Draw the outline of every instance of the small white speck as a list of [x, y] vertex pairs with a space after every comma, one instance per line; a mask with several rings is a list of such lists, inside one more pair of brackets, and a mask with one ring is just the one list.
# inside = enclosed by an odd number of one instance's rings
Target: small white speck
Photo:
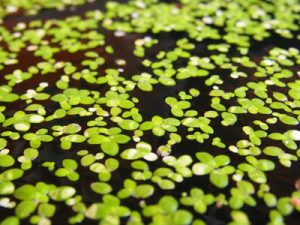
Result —
[[237, 27], [242, 28], [246, 26], [246, 25], [245, 21], [238, 21], [236, 24]]
[[63, 62], [58, 62], [56, 63], [55, 64], [55, 68], [58, 69], [63, 68], [64, 64]]
[[216, 11], [216, 16], [222, 16], [223, 15], [223, 11], [219, 10]]
[[205, 24], [212, 24], [213, 22], [213, 18], [206, 16], [204, 17], [202, 18], [204, 19], [202, 19]]
[[270, 80], [265, 80], [265, 82], [264, 83], [268, 85], [274, 85], [274, 81]]
[[127, 34], [123, 31], [115, 31], [114, 34], [116, 37], [122, 37], [126, 35]]
[[22, 22], [21, 22], [17, 24], [17, 28], [20, 29], [25, 29], [26, 28], [26, 24]]
[[91, 107], [87, 109], [89, 110], [87, 111], [92, 112], [96, 112], [96, 109], [92, 107]]
[[8, 149], [4, 149], [0, 151], [0, 155], [5, 155], [9, 154], [10, 150]]
[[5, 65], [10, 65], [18, 63], [19, 62], [15, 59], [7, 59], [9, 60], [5, 61]]
[[140, 137], [133, 137], [133, 140], [136, 142], [140, 142], [141, 138], [140, 140]]
[[12, 201], [11, 202], [9, 198], [1, 198], [0, 201], [0, 206], [1, 206], [5, 208], [14, 208], [16, 204], [16, 203]]
[[269, 59], [265, 59], [267, 60], [264, 60], [265, 65], [270, 66], [274, 64], [274, 61]]
[[279, 55], [278, 58], [280, 60], [285, 60], [287, 57], [284, 55]]
[[267, 29], [271, 29], [272, 28], [272, 24], [268, 22], [267, 22], [263, 24], [263, 27]]
[[12, 13], [17, 12], [18, 8], [14, 5], [9, 5], [6, 7], [6, 11], [9, 13]]
[[144, 37], [144, 41], [147, 42], [153, 41], [151, 40], [153, 39], [149, 36], [145, 36], [147, 37]]
[[65, 75], [64, 74], [61, 78], [62, 82], [63, 81], [69, 82], [70, 78], [69, 80], [69, 76]]
[[172, 14], [178, 14], [179, 12], [178, 8], [173, 8], [172, 10]]
[[131, 14], [131, 18], [134, 19], [138, 18], [139, 17], [139, 13], [135, 12]]
[[27, 47], [27, 51], [33, 51], [37, 50], [38, 47], [34, 45], [30, 45]]
[[141, 1], [137, 1], [139, 2], [136, 2], [136, 6], [139, 8], [145, 8], [146, 6], [147, 5], [143, 2]]
[[18, 37], [16, 38], [21, 37], [21, 33], [19, 32], [15, 32], [17, 33], [13, 33], [13, 37]]
[[38, 36], [43, 37], [45, 34], [46, 33], [45, 30], [41, 29], [38, 29], [36, 32]]
[[49, 86], [50, 85], [46, 82], [41, 82], [39, 85], [39, 86], [44, 88]]
[[115, 62], [117, 65], [122, 66], [126, 65], [126, 61], [123, 59], [116, 59]]

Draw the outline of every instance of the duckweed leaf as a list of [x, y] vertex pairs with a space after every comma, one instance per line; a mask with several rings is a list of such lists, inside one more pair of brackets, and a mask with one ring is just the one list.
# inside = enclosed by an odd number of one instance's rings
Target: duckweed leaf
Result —
[[281, 116], [280, 115], [279, 120], [283, 123], [289, 125], [298, 125], [299, 123], [299, 121], [295, 118], [291, 116], [285, 115]]
[[20, 224], [20, 220], [15, 216], [11, 216], [6, 218], [2, 221], [1, 220], [1, 225], [18, 225]]
[[136, 121], [132, 120], [122, 120], [119, 124], [122, 129], [127, 130], [134, 130], [138, 128], [139, 126], [139, 125]]
[[153, 194], [154, 190], [154, 188], [150, 185], [145, 184], [143, 185], [138, 185], [135, 190], [135, 197], [140, 198], [147, 198]]
[[76, 191], [73, 187], [67, 186], [61, 186], [63, 187], [59, 187], [49, 193], [50, 196], [53, 200], [58, 201], [64, 201], [68, 199], [73, 196], [76, 192]]
[[8, 155], [0, 155], [0, 167], [8, 167], [12, 166], [15, 162], [14, 158], [12, 156]]
[[95, 182], [91, 184], [91, 189], [95, 192], [99, 194], [107, 194], [111, 192], [112, 191], [112, 187], [109, 184], [101, 182]]
[[0, 182], [0, 194], [2, 195], [6, 195], [14, 193], [15, 189], [15, 187], [13, 183], [9, 181], [4, 181]]
[[192, 169], [194, 174], [197, 175], [204, 175], [209, 174], [212, 170], [213, 172], [214, 167], [208, 164], [201, 163], [197, 163], [193, 165]]
[[42, 203], [44, 204], [40, 204], [38, 208], [38, 210], [39, 214], [45, 217], [51, 218], [55, 213], [56, 209], [55, 205], [46, 203]]
[[292, 206], [289, 198], [284, 197], [279, 199], [277, 204], [277, 208], [282, 215], [289, 215], [293, 210], [293, 206]]
[[215, 170], [210, 173], [210, 181], [216, 186], [220, 188], [223, 188], [227, 186], [229, 181], [228, 180], [228, 175], [225, 174], [220, 171]]
[[32, 213], [35, 211], [37, 204], [35, 202], [28, 200], [30, 201], [23, 201], [19, 203], [15, 210], [17, 217], [21, 219], [27, 218]]
[[[219, 220], [220, 211], [229, 225], [247, 225], [258, 220], [250, 212], [254, 211], [269, 225], [278, 225], [296, 221], [294, 217], [300, 210], [300, 196], [297, 182], [285, 182], [286, 190], [296, 190], [279, 195], [274, 192], [281, 179], [274, 186], [272, 176], [284, 165], [284, 174], [289, 178], [300, 157], [298, 125], [300, 120], [299, 50], [296, 43], [299, 39], [299, 5], [297, 0], [281, 1], [201, 1], [191, 0], [169, 1], [134, 0], [122, 1], [105, 1], [99, 5], [91, 3], [87, 0], [39, 1], [4, 0], [0, 4], [0, 69], [2, 73], [0, 89], [0, 205], [3, 210], [1, 225], [17, 225], [24, 223], [47, 225], [54, 223], [60, 214], [66, 215], [65, 224], [96, 223], [103, 225], [123, 224], [140, 225], [147, 223], [154, 225], [204, 225], [203, 217], [209, 224]], [[44, 11], [50, 10], [53, 15], [60, 11], [64, 13], [70, 9], [73, 15], [56, 18], [40, 18]], [[265, 46], [273, 38], [289, 45]], [[88, 6], [83, 4], [92, 4], [93, 9], [77, 11]], [[256, 43], [263, 51], [254, 51]], [[209, 218], [212, 210], [216, 218]], [[292, 180], [298, 181], [295, 173]], [[123, 187], [118, 186], [124, 180]], [[67, 186], [55, 186], [59, 183]]]

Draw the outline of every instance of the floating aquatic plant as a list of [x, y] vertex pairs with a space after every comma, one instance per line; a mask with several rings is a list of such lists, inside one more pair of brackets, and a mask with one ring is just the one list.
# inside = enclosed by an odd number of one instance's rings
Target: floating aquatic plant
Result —
[[219, 221], [224, 224], [237, 225], [262, 224], [281, 225], [298, 218], [300, 209], [299, 176], [294, 172], [299, 162], [300, 83], [299, 24], [300, 6], [297, 0], [264, 1], [248, 0], [218, 1], [186, 0], [170, 1], [146, 0], [112, 1], [93, 1], [77, 0], [71, 1], [29, 0], [25, 1], [3, 0], [0, 4], [0, 156], [0, 225], [38, 224], [49, 225], [59, 222], [65, 224], [87, 224], [92, 221], [102, 224], [153, 225], [203, 225]]

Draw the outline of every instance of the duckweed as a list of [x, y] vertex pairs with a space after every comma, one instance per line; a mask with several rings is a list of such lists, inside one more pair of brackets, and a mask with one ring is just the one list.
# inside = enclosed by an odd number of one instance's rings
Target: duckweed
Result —
[[299, 166], [300, 76], [299, 32], [300, 6], [297, 0], [262, 1], [254, 0], [211, 1], [193, 0], [162, 1], [153, 0], [103, 1], [96, 0], [28, 1], [2, 0], [0, 6], [0, 139], [0, 225], [37, 224], [41, 225], [62, 224], [87, 224], [95, 222], [102, 225], [114, 224], [141, 225], [201, 225], [217, 223], [235, 225], [263, 224], [274, 225], [293, 224], [299, 218], [300, 206], [299, 177], [294, 169]]

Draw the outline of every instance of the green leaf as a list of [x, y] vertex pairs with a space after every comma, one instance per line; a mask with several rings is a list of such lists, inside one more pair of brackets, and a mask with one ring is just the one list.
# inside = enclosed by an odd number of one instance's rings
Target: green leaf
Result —
[[[0, 138], [0, 150], [5, 148], [7, 146], [7, 142], [4, 138]], [[1, 160], [0, 159], [0, 161], [1, 161]]]
[[117, 143], [113, 142], [105, 142], [101, 144], [101, 148], [103, 152], [109, 155], [113, 156], [117, 155], [117, 154], [119, 151], [119, 145]]
[[299, 89], [290, 89], [288, 93], [290, 97], [291, 97], [295, 100], [300, 100], [300, 93]]
[[256, 169], [254, 170], [250, 170], [248, 173], [249, 176], [251, 180], [257, 183], [266, 183], [267, 179], [267, 178], [264, 172], [260, 170]]
[[285, 135], [286, 135], [291, 139], [295, 141], [300, 141], [300, 130], [290, 130], [286, 132]]
[[138, 88], [139, 88], [144, 91], [149, 92], [153, 90], [153, 87], [151, 83], [147, 81], [139, 81], [137, 84]]
[[96, 161], [96, 159], [94, 155], [90, 154], [88, 154], [81, 158], [81, 165], [85, 167], [88, 166], [89, 166]]
[[296, 118], [286, 115], [282, 115], [284, 116], [280, 116], [279, 119], [282, 123], [289, 125], [298, 125], [299, 123], [299, 122]]
[[176, 211], [178, 207], [178, 203], [176, 199], [171, 196], [165, 196], [161, 198], [159, 202], [159, 205], [165, 212], [170, 213], [174, 212]]
[[205, 133], [209, 134], [213, 134], [214, 133], [214, 129], [210, 126], [206, 124], [202, 123], [200, 123], [199, 126], [201, 130]]
[[216, 170], [215, 170], [210, 173], [210, 177], [209, 177], [211, 182], [216, 186], [220, 188], [223, 188], [227, 186], [229, 181], [228, 180], [228, 175], [225, 174], [220, 171]]
[[231, 214], [231, 216], [236, 223], [236, 224], [243, 225], [250, 225], [250, 222], [248, 218], [247, 214], [243, 213], [245, 212], [239, 211], [232, 211]]
[[40, 123], [44, 121], [44, 117], [41, 116], [37, 114], [31, 114], [33, 115], [28, 115], [28, 121], [31, 123]]
[[5, 218], [0, 224], [3, 225], [19, 225], [20, 223], [19, 219], [18, 218], [14, 216], [12, 216]]
[[265, 202], [268, 207], [275, 207], [277, 203], [277, 199], [276, 199], [275, 195], [274, 195], [271, 193], [265, 193], [263, 197]]
[[7, 93], [3, 94], [0, 92], [0, 102], [13, 102], [19, 99], [19, 96], [16, 94], [11, 93]]
[[23, 122], [18, 122], [14, 123], [14, 127], [16, 130], [25, 132], [29, 130], [30, 128], [30, 123], [26, 122], [21, 121]]
[[187, 225], [191, 223], [193, 218], [193, 217], [192, 213], [186, 210], [179, 210], [175, 212], [173, 216], [173, 223], [177, 225]]
[[9, 169], [2, 173], [4, 179], [5, 178], [7, 180], [14, 180], [18, 179], [23, 176], [24, 172], [23, 170], [15, 168], [11, 169]]
[[123, 120], [118, 123], [121, 128], [125, 130], [135, 130], [139, 127], [139, 123], [135, 122], [137, 121], [131, 120]]
[[39, 215], [43, 215], [42, 216], [50, 218], [51, 217], [55, 214], [56, 209], [55, 205], [46, 203], [42, 203], [44, 204], [40, 204], [38, 208], [38, 211]]
[[32, 200], [36, 198], [37, 192], [36, 187], [35, 187], [32, 185], [26, 184], [22, 186], [17, 189], [16, 190], [14, 194], [14, 195], [17, 199], [24, 200]]
[[222, 112], [221, 116], [222, 116], [223, 119], [222, 124], [226, 126], [235, 124], [237, 120], [237, 116], [234, 114], [226, 112]]
[[140, 152], [138, 150], [131, 148], [132, 149], [128, 149], [122, 152], [121, 155], [122, 158], [128, 160], [134, 160], [142, 157], [142, 153], [141, 155]]
[[213, 161], [214, 161], [214, 157], [210, 154], [206, 152], [198, 152], [196, 155], [196, 156], [201, 162], [205, 163], [209, 163]]
[[205, 202], [201, 199], [199, 199], [199, 201], [198, 199], [194, 205], [194, 207], [195, 211], [201, 214], [205, 213], [207, 210], [207, 206]]
[[157, 184], [159, 185], [161, 189], [166, 190], [171, 190], [175, 188], [175, 185], [173, 181], [167, 179], [163, 179]]
[[55, 173], [56, 176], [60, 177], [64, 177], [69, 175], [70, 173], [70, 171], [68, 169], [64, 168], [59, 168]]
[[113, 141], [119, 144], [124, 144], [129, 142], [131, 138], [129, 136], [120, 134], [116, 134], [118, 135], [114, 135], [111, 137]]
[[119, 161], [117, 159], [113, 158], [109, 158], [105, 161], [105, 165], [109, 171], [114, 171], [119, 168]]
[[275, 163], [270, 160], [264, 159], [262, 159], [258, 161], [257, 168], [263, 171], [270, 171], [274, 170], [275, 166]]
[[159, 82], [164, 85], [167, 86], [174, 86], [176, 83], [176, 81], [172, 78], [166, 76], [162, 76], [159, 78]]
[[71, 142], [76, 143], [81, 143], [85, 141], [86, 139], [83, 135], [75, 134], [72, 134], [65, 136], [64, 139]]
[[208, 164], [200, 163], [195, 163], [192, 168], [193, 173], [196, 175], [204, 175], [209, 174], [212, 170], [213, 172], [214, 167]]
[[142, 184], [144, 185], [138, 185], [135, 190], [134, 194], [136, 198], [147, 198], [151, 196], [153, 194], [154, 190], [153, 186], [146, 184]]
[[100, 144], [106, 141], [107, 141], [108, 138], [106, 136], [102, 135], [93, 135], [92, 137], [88, 139], [88, 143], [91, 144]]
[[91, 189], [95, 192], [99, 194], [103, 194], [102, 195], [110, 193], [112, 191], [112, 187], [108, 184], [103, 182], [93, 182], [95, 183], [91, 183]]
[[18, 218], [23, 219], [29, 217], [31, 213], [32, 214], [35, 210], [37, 205], [34, 201], [28, 200], [27, 201], [23, 201], [18, 204], [15, 210], [16, 214]]
[[280, 156], [285, 153], [284, 152], [281, 148], [275, 146], [267, 146], [267, 147], [263, 149], [264, 154], [271, 156]]
[[190, 117], [188, 118], [186, 118], [181, 121], [181, 122], [184, 126], [191, 127], [198, 127], [199, 125], [198, 119]]
[[183, 110], [176, 105], [177, 106], [172, 107], [171, 110], [172, 114], [177, 117], [183, 117], [184, 113]]
[[85, 212], [85, 216], [90, 219], [99, 219], [103, 217], [103, 215], [107, 209], [106, 208], [104, 204], [99, 203], [95, 203], [91, 205], [90, 205], [86, 211]]
[[234, 209], [238, 209], [242, 208], [244, 204], [243, 197], [244, 196], [240, 196], [236, 195], [237, 196], [232, 196], [229, 200], [229, 204], [230, 208]]
[[216, 159], [214, 159], [218, 167], [224, 166], [229, 164], [230, 162], [230, 158], [228, 156], [224, 155], [219, 155], [214, 158]]
[[64, 133], [70, 134], [74, 134], [80, 131], [81, 130], [81, 126], [79, 124], [73, 123], [71, 124], [70, 124], [64, 127], [63, 129]]
[[163, 136], [165, 134], [165, 130], [163, 128], [156, 126], [158, 127], [154, 127], [152, 130], [153, 134], [159, 137]]
[[76, 170], [78, 166], [77, 162], [75, 160], [71, 159], [64, 159], [62, 163], [62, 165], [66, 168], [70, 170]]
[[293, 207], [291, 203], [290, 198], [286, 197], [284, 197], [279, 199], [277, 204], [277, 208], [279, 211], [283, 216], [286, 216], [291, 214], [294, 208]]
[[8, 181], [0, 181], [0, 195], [8, 195], [13, 193], [15, 189], [14, 184], [12, 182]]
[[76, 191], [73, 187], [67, 186], [63, 186], [58, 188], [57, 188], [49, 193], [50, 196], [53, 200], [58, 201], [64, 201], [68, 199], [73, 196], [76, 192]]
[[13, 165], [14, 165], [15, 161], [13, 157], [9, 155], [0, 155], [0, 167], [9, 167]]

